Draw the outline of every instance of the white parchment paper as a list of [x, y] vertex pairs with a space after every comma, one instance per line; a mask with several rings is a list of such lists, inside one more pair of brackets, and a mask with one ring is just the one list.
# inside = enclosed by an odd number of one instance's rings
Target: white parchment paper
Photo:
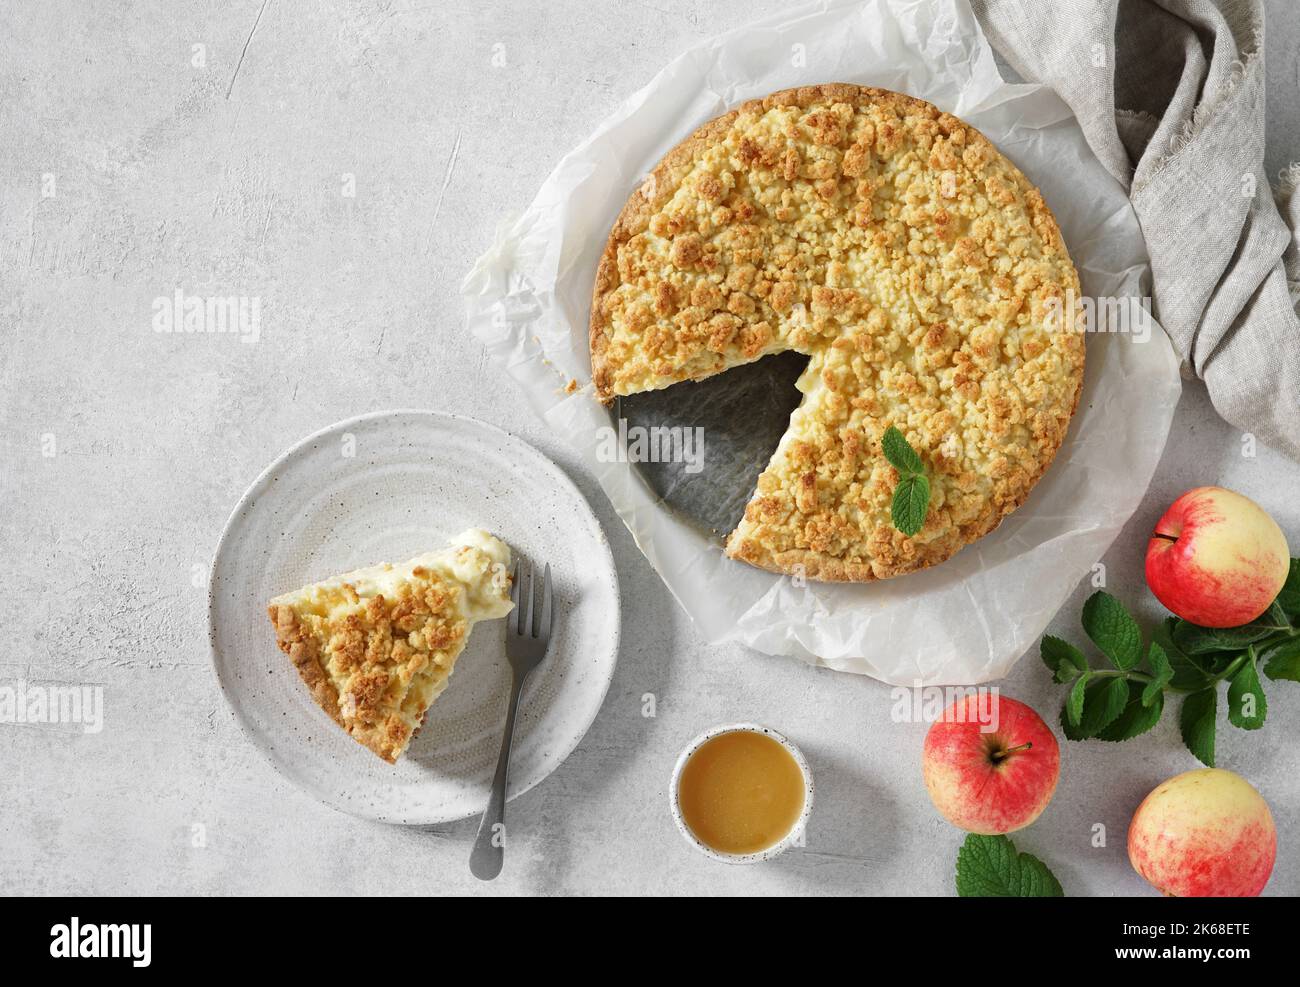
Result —
[[[1024, 505], [993, 533], [930, 570], [872, 585], [803, 584], [726, 559], [719, 539], [673, 516], [632, 465], [600, 460], [601, 439], [612, 420], [591, 394], [587, 326], [594, 272], [613, 220], [627, 198], [666, 151], [701, 124], [743, 101], [794, 86], [839, 81], [886, 87], [926, 99], [978, 127], [1041, 189], [1060, 224], [1087, 297], [1141, 298], [1148, 274], [1144, 240], [1125, 194], [1094, 158], [1066, 105], [1046, 87], [1005, 84], [966, 0], [823, 0], [729, 32], [685, 52], [626, 102], [588, 139], [563, 158], [524, 214], [502, 226], [491, 249], [478, 259], [463, 285], [470, 329], [525, 391], [540, 416], [581, 451], [643, 552], [710, 642], [730, 641], [903, 685], [975, 683], [1001, 677], [1029, 647], [1139, 504], [1162, 452], [1180, 390], [1177, 360], [1167, 338], [1148, 314], [1089, 336], [1085, 384], [1077, 415], [1055, 463]], [[571, 378], [582, 386], [573, 394], [562, 391]]]

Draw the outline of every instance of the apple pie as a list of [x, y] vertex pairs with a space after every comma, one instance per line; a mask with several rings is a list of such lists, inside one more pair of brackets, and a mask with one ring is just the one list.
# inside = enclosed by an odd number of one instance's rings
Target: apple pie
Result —
[[423, 722], [429, 708], [445, 688], [474, 622], [505, 616], [510, 610], [510, 549], [486, 531], [471, 529], [454, 538], [447, 549], [426, 553], [401, 564], [382, 564], [342, 574], [270, 600], [268, 610], [280, 649], [289, 656], [318, 705], [354, 739], [391, 764], [400, 757]]
[[[1039, 191], [977, 130], [922, 100], [884, 90], [835, 83], [784, 91], [749, 103], [704, 125], [668, 154], [629, 200], [612, 228], [596, 277], [590, 323], [590, 349], [596, 395], [601, 402], [712, 375], [790, 349], [810, 358], [797, 386], [804, 396], [727, 545], [728, 555], [768, 570], [826, 580], [868, 581], [934, 566], [993, 529], [1026, 498], [1059, 449], [1080, 396], [1085, 340], [1061, 314], [1078, 295], [1078, 279], [1053, 216]], [[899, 428], [925, 464], [932, 492], [922, 529], [909, 538], [893, 526], [890, 507], [898, 475], [882, 454], [881, 438], [890, 425]]]

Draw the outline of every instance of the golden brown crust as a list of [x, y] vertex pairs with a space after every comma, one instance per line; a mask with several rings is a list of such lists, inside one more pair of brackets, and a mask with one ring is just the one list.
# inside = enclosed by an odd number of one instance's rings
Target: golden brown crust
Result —
[[325, 711], [342, 727], [347, 727], [339, 713], [338, 693], [320, 662], [320, 641], [300, 624], [292, 607], [280, 604], [268, 605], [268, 614], [275, 630], [277, 645], [290, 659], [317, 704]]
[[465, 590], [430, 571], [416, 569], [413, 580], [391, 601], [380, 594], [361, 599], [352, 594], [353, 607], [324, 608], [305, 601], [300, 607], [280, 602], [268, 608], [280, 649], [288, 655], [318, 705], [353, 738], [390, 763], [394, 763], [408, 745], [443, 685], [466, 641], [469, 625], [461, 602]]
[[[704, 377], [779, 350], [794, 349], [812, 358], [800, 385], [806, 396], [727, 547], [728, 554], [762, 568], [822, 580], [866, 581], [910, 572], [942, 561], [994, 528], [1025, 499], [1057, 453], [1080, 395], [1084, 357], [1082, 336], [1049, 324], [1050, 306], [1078, 293], [1078, 279], [1043, 196], [978, 131], [922, 100], [883, 90], [833, 83], [774, 93], [709, 122], [669, 152], [627, 203], [614, 225], [596, 273], [590, 327], [593, 379], [598, 400]], [[911, 539], [892, 528], [887, 507], [898, 477], [880, 453], [879, 440], [890, 424], [900, 428], [925, 461], [934, 492], [924, 528]]]
[[723, 133], [744, 108], [755, 104], [752, 102], [708, 122], [669, 151], [646, 180], [630, 197], [614, 223], [597, 268], [589, 328], [589, 338], [594, 383], [598, 400], [607, 405], [613, 401], [612, 368], [606, 358], [609, 323], [602, 306], [603, 298], [618, 285], [617, 254], [619, 247], [646, 228], [650, 219], [668, 200], [699, 154], [708, 149], [714, 136]]

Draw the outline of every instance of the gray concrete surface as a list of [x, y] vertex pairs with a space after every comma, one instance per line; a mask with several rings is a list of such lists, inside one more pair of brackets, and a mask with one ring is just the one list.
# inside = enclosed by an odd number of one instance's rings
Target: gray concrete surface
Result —
[[[792, 893], [950, 894], [959, 833], [934, 814], [921, 784], [918, 758], [925, 725], [892, 723], [888, 687], [747, 651], [702, 644], [571, 452], [548, 433], [462, 330], [458, 281], [504, 211], [523, 206], [560, 155], [685, 45], [783, 5], [781, 0], [508, 3], [151, 1], [128, 6], [75, 2], [6, 4], [0, 15], [0, 623], [0, 685], [21, 678], [103, 686], [103, 730], [0, 723], [0, 891], [52, 893]], [[625, 603], [623, 655], [605, 707], [582, 745], [548, 781], [512, 805], [513, 845], [503, 878], [484, 888], [467, 871], [473, 823], [410, 830], [365, 823], [323, 807], [277, 776], [242, 737], [218, 692], [207, 654], [203, 576], [222, 523], [245, 486], [286, 444], [345, 415], [396, 406], [439, 408], [492, 420], [527, 438], [565, 467], [587, 494], [613, 542]], [[806, 847], [763, 867], [729, 868], [698, 857], [674, 832], [663, 793], [676, 753], [702, 727], [739, 717], [769, 722], [801, 743], [816, 771], [819, 796]], [[1126, 863], [1123, 834], [1133, 807], [1159, 779], [1194, 766], [1169, 715], [1154, 734], [1124, 746], [1066, 743], [1062, 787], [1043, 819], [1016, 839], [1051, 864], [1070, 894], [1152, 894]], [[1221, 482], [1260, 500], [1300, 542], [1299, 467], [1263, 449], [1253, 458], [1192, 385], [1147, 500], [1105, 558], [1111, 591], [1157, 615], [1140, 575], [1145, 533], [1172, 498], [1188, 486]], [[1282, 852], [1268, 893], [1300, 893], [1300, 778], [1295, 771], [1300, 685], [1274, 684], [1267, 727], [1251, 736], [1221, 724], [1220, 763], [1247, 775], [1273, 804]], [[153, 299], [184, 291], [260, 297], [262, 328], [255, 346], [224, 335], [165, 335], [152, 331]], [[1270, 169], [1300, 155], [1295, 115], [1299, 32], [1290, 0], [1274, 0], [1270, 32]], [[1053, 717], [1061, 692], [1031, 654], [1003, 687]], [[1084, 584], [1052, 628], [1075, 639]], [[643, 694], [657, 696], [657, 717], [641, 716]], [[1093, 847], [1093, 824], [1106, 826], [1107, 846]]]

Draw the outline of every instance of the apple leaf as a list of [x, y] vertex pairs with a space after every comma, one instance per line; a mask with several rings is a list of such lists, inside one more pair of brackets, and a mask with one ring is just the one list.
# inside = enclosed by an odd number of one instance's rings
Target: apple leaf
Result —
[[1217, 704], [1217, 688], [1212, 686], [1188, 695], [1184, 700], [1180, 713], [1180, 729], [1185, 745], [1197, 759], [1209, 767], [1214, 767], [1214, 759]]
[[1158, 698], [1162, 702], [1163, 690], [1173, 677], [1173, 669], [1163, 648], [1157, 641], [1153, 640], [1149, 646], [1148, 655], [1148, 662], [1153, 678], [1144, 688], [1141, 695], [1142, 704], [1149, 707], [1155, 704]]
[[1096, 736], [1120, 716], [1128, 701], [1130, 689], [1126, 679], [1115, 677], [1096, 681], [1086, 690], [1084, 708], [1080, 725], [1080, 731], [1089, 737]]
[[1117, 598], [1103, 591], [1097, 591], [1085, 602], [1082, 614], [1082, 624], [1089, 637], [1117, 669], [1126, 670], [1134, 668], [1141, 659], [1142, 636], [1137, 624]]
[[1264, 672], [1272, 680], [1288, 680], [1300, 682], [1300, 635], [1282, 640], [1274, 645], [1261, 649], [1260, 659], [1265, 662]]
[[1267, 715], [1267, 703], [1260, 680], [1256, 663], [1257, 659], [1252, 648], [1248, 658], [1230, 680], [1228, 691], [1228, 721], [1242, 730], [1255, 730], [1263, 726]]
[[1097, 734], [1097, 738], [1103, 741], [1117, 742], [1131, 739], [1152, 729], [1159, 721], [1163, 712], [1164, 696], [1163, 691], [1157, 691], [1154, 695], [1154, 699], [1150, 704], [1146, 703], [1143, 695], [1132, 695], [1119, 716], [1108, 726]]
[[964, 897], [1064, 897], [1060, 883], [1044, 863], [1029, 853], [1018, 853], [1009, 837], [969, 834], [959, 851], [956, 868], [956, 884], [958, 895]]

